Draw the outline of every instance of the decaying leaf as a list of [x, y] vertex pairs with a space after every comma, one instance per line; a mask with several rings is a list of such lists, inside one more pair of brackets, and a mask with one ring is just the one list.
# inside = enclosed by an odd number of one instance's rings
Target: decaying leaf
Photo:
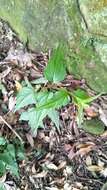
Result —
[[99, 172], [103, 170], [103, 167], [96, 165], [91, 165], [87, 167], [88, 170], [92, 172]]

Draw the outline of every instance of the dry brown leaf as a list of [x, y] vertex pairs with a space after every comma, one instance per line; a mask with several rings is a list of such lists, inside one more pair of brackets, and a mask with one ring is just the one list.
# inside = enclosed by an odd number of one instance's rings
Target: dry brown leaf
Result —
[[65, 144], [64, 146], [64, 150], [67, 151], [68, 151], [73, 147], [69, 144]]
[[12, 96], [10, 96], [8, 105], [9, 111], [12, 111], [14, 109], [16, 102], [16, 98]]
[[63, 168], [65, 168], [66, 164], [67, 164], [66, 161], [63, 161], [59, 164], [58, 169], [59, 170]]
[[82, 143], [77, 145], [76, 147], [77, 149], [86, 148], [90, 146], [94, 146], [96, 145], [92, 142], [85, 142], [87, 143]]
[[104, 132], [104, 133], [99, 136], [106, 138], [104, 137], [107, 137], [107, 131]]
[[31, 176], [34, 178], [42, 178], [46, 177], [46, 176], [48, 172], [49, 171], [43, 171], [34, 175]]
[[26, 136], [26, 137], [28, 141], [32, 148], [33, 146], [34, 148], [34, 142], [33, 138], [31, 134], [27, 133]]
[[89, 145], [91, 146], [87, 146], [86, 148], [82, 148], [76, 152], [76, 155], [80, 155], [83, 156], [90, 152], [93, 148], [93, 145]]
[[35, 164], [36, 163], [34, 163], [31, 170], [32, 170], [32, 173], [35, 174], [36, 173]]
[[22, 88], [22, 85], [17, 81], [15, 81], [15, 86], [18, 93]]
[[92, 107], [87, 107], [89, 108], [85, 108], [85, 112], [87, 116], [92, 118], [98, 116], [98, 113], [96, 112], [95, 111]]
[[88, 170], [92, 172], [99, 172], [103, 170], [103, 167], [96, 165], [91, 165], [87, 167]]
[[106, 127], [107, 125], [107, 112], [101, 108], [99, 108], [99, 112], [101, 121], [105, 124]]
[[76, 155], [75, 151], [74, 153], [74, 148], [72, 148], [69, 152], [68, 157], [69, 159], [73, 159]]
[[87, 166], [92, 165], [92, 160], [90, 156], [87, 156], [86, 158], [86, 162], [85, 160]]
[[51, 163], [46, 163], [46, 167], [50, 170], [54, 170], [57, 171], [58, 169], [58, 168], [55, 164]]

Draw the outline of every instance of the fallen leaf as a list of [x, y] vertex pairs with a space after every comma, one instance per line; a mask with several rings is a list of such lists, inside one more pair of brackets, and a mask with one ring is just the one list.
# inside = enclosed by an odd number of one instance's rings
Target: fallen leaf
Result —
[[88, 170], [92, 172], [99, 172], [103, 170], [103, 167], [96, 165], [91, 165], [87, 167]]
[[99, 136], [106, 138], [104, 137], [107, 137], [107, 131], [104, 132], [104, 133]]
[[15, 86], [18, 93], [22, 88], [22, 85], [17, 81], [15, 81]]
[[56, 170], [54, 171], [58, 170], [58, 168], [55, 164], [51, 163], [47, 163], [46, 166], [49, 170]]
[[9, 104], [8, 105], [9, 111], [12, 111], [14, 109], [16, 102], [16, 98], [12, 96], [10, 96], [9, 100]]
[[32, 148], [33, 146], [34, 148], [34, 141], [32, 136], [30, 136], [32, 135], [28, 133], [27, 132], [26, 137], [28, 141]]
[[46, 177], [46, 176], [48, 172], [49, 171], [43, 171], [34, 175], [32, 175], [32, 177], [37, 178], [42, 178]]
[[77, 145], [76, 148], [78, 149], [83, 148], [87, 148], [89, 146], [94, 146], [96, 145], [92, 142], [85, 142], [87, 143], [82, 143]]
[[105, 111], [101, 108], [99, 108], [99, 112], [101, 121], [103, 122], [106, 127], [107, 125], [107, 111]]
[[73, 147], [69, 144], [65, 144], [64, 146], [64, 150], [67, 151], [68, 151]]
[[90, 156], [87, 156], [86, 158], [86, 162], [85, 160], [87, 166], [92, 165], [92, 160]]
[[104, 168], [101, 172], [101, 174], [105, 177], [107, 177], [107, 168]]
[[98, 116], [98, 113], [94, 111], [95, 110], [91, 107], [87, 107], [86, 109], [85, 107], [85, 111], [86, 115], [92, 118]]
[[63, 168], [65, 168], [66, 164], [67, 164], [66, 161], [63, 161], [59, 164], [58, 169], [59, 170]]

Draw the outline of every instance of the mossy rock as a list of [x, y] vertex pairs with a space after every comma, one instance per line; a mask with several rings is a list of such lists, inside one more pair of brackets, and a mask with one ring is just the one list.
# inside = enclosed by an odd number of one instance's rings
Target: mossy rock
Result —
[[[24, 42], [29, 42], [29, 46], [31, 49], [41, 51], [41, 50], [46, 51], [51, 48], [55, 48], [58, 43], [62, 41], [68, 44], [68, 48], [69, 50], [67, 60], [67, 66], [69, 71], [74, 74], [76, 78], [85, 78], [89, 86], [93, 89], [98, 92], [107, 92], [107, 44], [107, 21], [106, 17], [107, 13], [107, 0], [71, 0], [33, 0], [0, 0], [0, 18], [8, 22], [18, 35], [20, 39]], [[86, 25], [85, 20], [87, 23]]]

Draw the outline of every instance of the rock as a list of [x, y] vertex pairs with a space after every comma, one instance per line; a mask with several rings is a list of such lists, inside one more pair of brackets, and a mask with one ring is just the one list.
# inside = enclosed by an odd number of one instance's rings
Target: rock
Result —
[[29, 42], [29, 46], [31, 49], [41, 51], [41, 50], [46, 51], [51, 48], [55, 48], [57, 44], [61, 41], [68, 43], [68, 55], [66, 59], [67, 65], [68, 70], [75, 75], [76, 78], [85, 78], [89, 86], [93, 89], [98, 92], [107, 92], [107, 55], [107, 49], [106, 51], [107, 43], [107, 1], [105, 0], [68, 0], [22, 0], [0, 0], [0, 17], [6, 21], [10, 23], [10, 25], [18, 34], [20, 39], [24, 42]]

